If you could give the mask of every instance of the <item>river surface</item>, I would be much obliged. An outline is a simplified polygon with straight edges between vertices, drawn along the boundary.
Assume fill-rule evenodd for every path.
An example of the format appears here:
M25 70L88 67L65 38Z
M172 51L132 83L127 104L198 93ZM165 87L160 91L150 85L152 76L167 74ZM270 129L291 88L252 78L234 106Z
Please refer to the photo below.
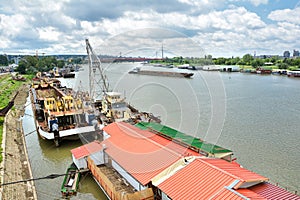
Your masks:
M141 111L147 111L161 117L162 123L196 137L199 137L233 151L237 160L243 167L267 177L273 182L291 191L300 191L300 92L300 79L274 75L258 75L239 73L225 73L201 71L187 71L195 73L191 79L130 74L126 72L141 64L135 63L103 64L109 80L110 88L123 94L128 102ZM26 136L27 147L34 177L43 177L53 173L64 173L68 165L72 162L70 150L81 145L81 141L64 142L58 149L53 143L40 139L37 134L34 132ZM64 177L53 179L36 181L36 186L39 199L61 199L60 187ZM81 182L78 195L71 199L106 199L94 180L89 176L85 176ZM84 89L88 84L88 77L87 66L84 66L84 70L76 73L76 79L61 79L62 83L69 87L79 88L80 84ZM25 135L35 130L32 116L31 105L26 108L26 114L23 119ZM146 69L151 67L142 66ZM161 68L157 70L167 70Z

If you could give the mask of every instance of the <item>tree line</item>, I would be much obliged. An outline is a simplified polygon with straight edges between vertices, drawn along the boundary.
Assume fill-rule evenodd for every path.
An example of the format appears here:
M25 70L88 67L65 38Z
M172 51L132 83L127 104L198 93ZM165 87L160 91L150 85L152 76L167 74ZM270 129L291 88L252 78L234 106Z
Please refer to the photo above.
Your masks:
M238 57L226 58L220 57L222 58L214 58L213 60L214 64L219 65L244 65L251 66L255 68L266 66L270 66L271 65L276 67L280 69L286 69L290 68L295 69L300 68L300 57L292 58L283 58L278 56L268 57L264 56L263 58L257 58L249 54L245 54L242 58Z
M281 69L296 69L300 68L300 57L294 58L283 58L279 56L267 57L255 57L250 54L246 54L242 57L238 57L224 58L225 57L214 58L210 55L207 55L203 58L189 57L185 57L185 58L181 56L154 61L153 62L161 63L169 65L178 65L187 64L199 66L208 65L229 65L250 66L254 68L262 67L266 66L270 66ZM22 74L34 74L38 72L46 72L51 70L55 67L61 68L65 65L65 61L56 59L54 56L45 56L41 57L31 56L24 56L20 61L16 70L18 72ZM10 63L5 55L0 55L0 66L6 66ZM70 62L76 64L82 63L82 58L75 58Z
M19 61L17 69L15 71L20 73L21 74L35 74L38 72L47 72L51 70L56 67L61 68L65 65L65 61L61 60L57 60L55 57L49 56L45 56L41 58L39 58L35 56L25 56L24 58Z
M224 57L214 58L213 59L211 55L207 55L203 58L187 57L184 58L180 56L178 57L170 58L166 58L162 60L151 61L153 62L151 63L159 63L177 65L187 64L194 65L229 65L250 66L254 68L269 66L272 66L273 68L286 69L296 69L300 68L300 57L294 58L283 58L279 56L267 57L265 56L261 58L262 57L255 57L250 54L246 54L242 57L236 57L226 58Z

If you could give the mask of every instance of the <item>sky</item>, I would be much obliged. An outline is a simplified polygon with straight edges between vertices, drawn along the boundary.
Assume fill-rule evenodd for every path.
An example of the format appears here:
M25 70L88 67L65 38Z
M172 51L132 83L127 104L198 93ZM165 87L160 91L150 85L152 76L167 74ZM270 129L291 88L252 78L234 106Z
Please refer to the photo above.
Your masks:
M124 1L108 0L0 0L0 54L28 54L33 55L37 53L46 55L63 54L86 54L85 39L87 38L97 54L120 56L162 57L162 48L165 56L170 57L176 56L201 57L208 55L215 57L241 57L246 54L267 55L282 55L284 51L300 50L300 0L128 0Z

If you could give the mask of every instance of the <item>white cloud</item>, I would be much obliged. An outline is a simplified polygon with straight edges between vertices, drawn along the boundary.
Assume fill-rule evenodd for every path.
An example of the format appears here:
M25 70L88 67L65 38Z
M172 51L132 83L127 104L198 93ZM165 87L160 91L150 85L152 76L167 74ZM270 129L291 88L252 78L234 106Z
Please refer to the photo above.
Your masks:
M140 48L139 44L159 50L162 40L170 51L185 49L185 53L193 50L183 45L184 41L192 40L200 44L200 48L204 49L212 54L222 55L222 53L230 55L248 53L255 49L259 52L281 52L289 45L294 49L298 44L297 35L299 35L300 26L300 8L272 11L267 18L276 22L270 24L255 12L247 9L250 3L256 6L267 4L269 0L179 0L173 4L168 0L161 5L160 1L156 0L149 2L140 3L136 0L129 0L128 4L124 5L108 0L97 2L84 3L83 1L68 0L60 1L49 0L25 1L12 0L8 3L1 5L0 14L0 44L3 49L34 50L39 49L47 54L56 53L79 52L85 54L84 39L89 38L92 43L99 44L113 40L111 47L105 44L107 49L98 47L101 51L108 50L117 55L120 51L129 52ZM104 5L108 5L113 9L109 10L101 8L105 13L100 12L97 6ZM173 34L175 31L179 35Z
M24 15L18 14L10 16L3 15L0 15L0 20L1 18L0 25L0 29L1 35L4 35L10 37L14 37L19 34L21 34L22 29L27 27L29 26L27 22L26 21L26 17L25 19Z
M50 41L61 41L59 40L61 35L54 27L42 27L44 28L38 28L39 36L39 37L41 40Z
M268 16L268 18L275 21L279 21L283 22L283 21L292 23L296 24L300 24L300 7L296 7L296 8L292 10L290 9L278 10L271 12Z
M258 6L261 4L268 4L268 0L249 0L253 5Z
M243 2L249 2L255 6L258 6L262 4L267 5L268 4L268 0L226 0L230 3Z

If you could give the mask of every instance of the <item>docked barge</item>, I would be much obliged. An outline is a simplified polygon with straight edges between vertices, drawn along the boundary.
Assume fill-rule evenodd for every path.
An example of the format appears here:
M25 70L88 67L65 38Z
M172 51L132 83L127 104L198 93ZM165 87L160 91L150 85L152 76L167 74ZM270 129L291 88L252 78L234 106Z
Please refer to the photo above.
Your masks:
M65 87L61 87L59 81L54 79L46 81L42 80L37 84L33 84L30 90L31 100L37 132L44 139L53 140L56 146L59 146L61 139L79 139L79 134L87 134L91 133L95 130L92 122L95 118L92 107L86 103L83 94L78 94L75 96L73 90Z

